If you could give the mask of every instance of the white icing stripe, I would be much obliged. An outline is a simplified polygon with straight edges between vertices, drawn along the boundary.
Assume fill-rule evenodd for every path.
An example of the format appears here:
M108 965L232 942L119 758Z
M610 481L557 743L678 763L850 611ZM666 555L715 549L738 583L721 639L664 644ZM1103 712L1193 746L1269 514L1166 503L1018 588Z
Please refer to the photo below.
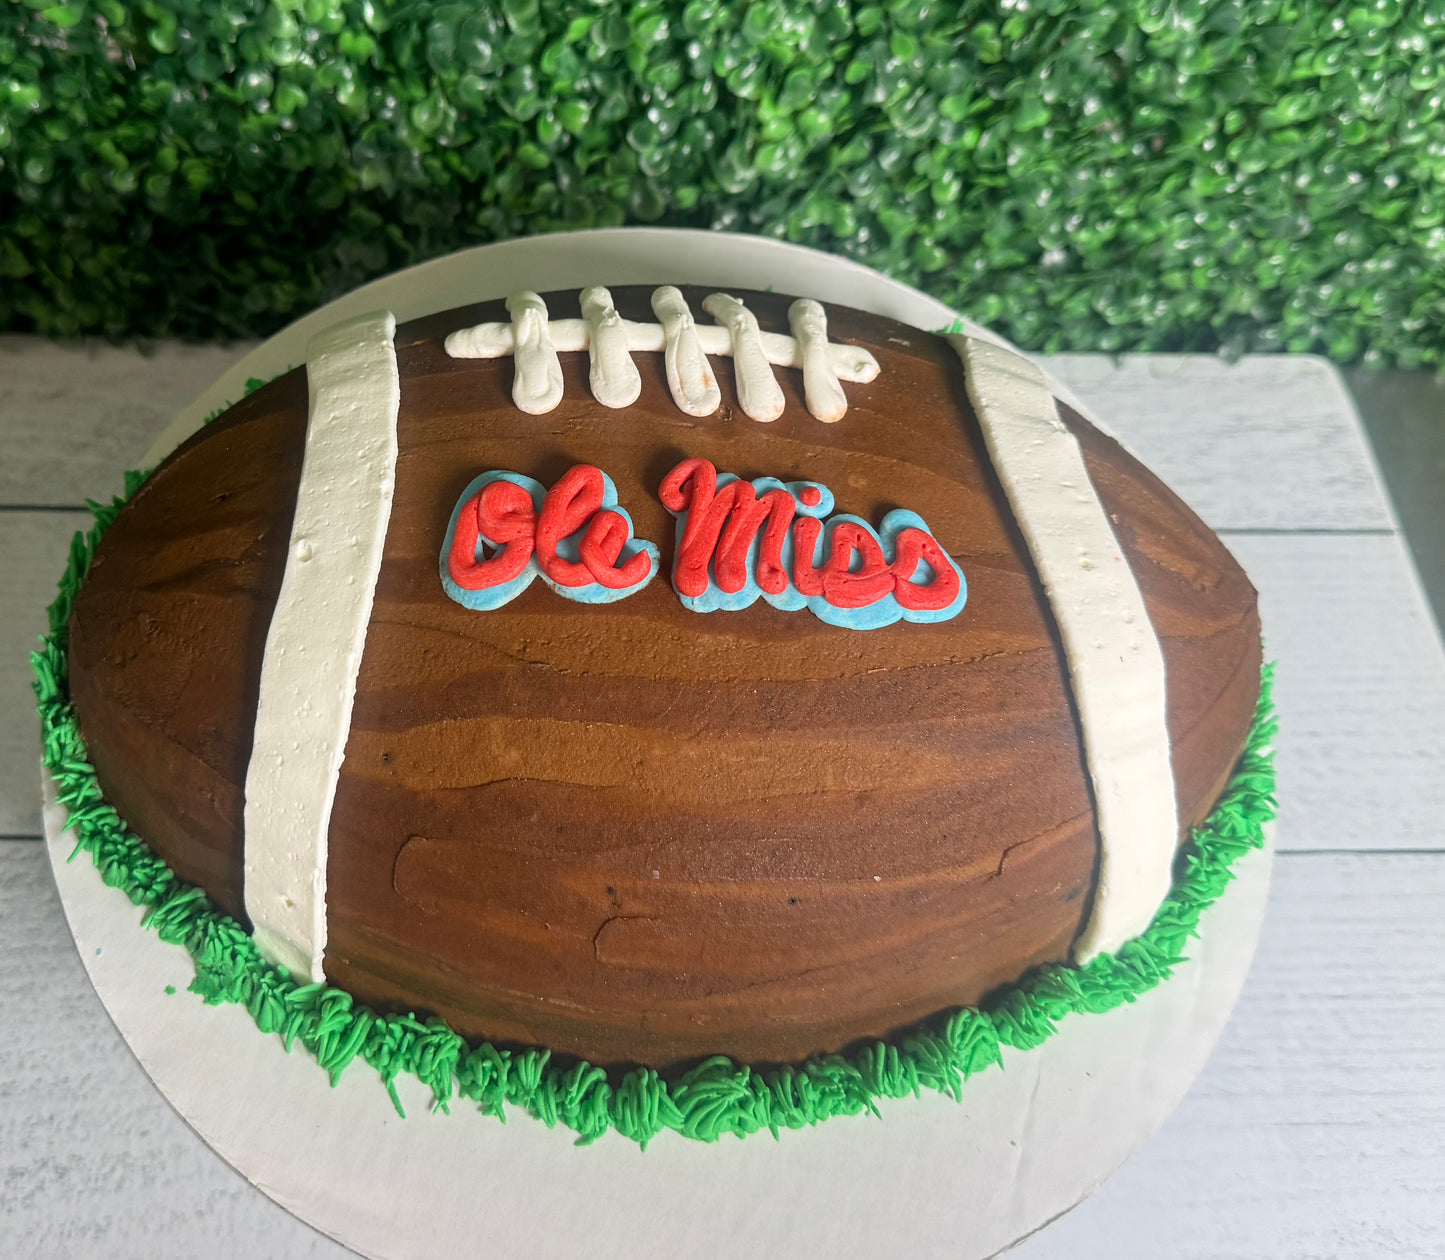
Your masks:
M664 286L655 290L651 298L651 306L659 321L664 341L664 364L670 391L678 407L687 414L699 417L710 415L721 405L721 393L715 375L701 346L695 321L682 293L675 286Z
M753 315L737 298L713 293L702 305L720 324L697 326L679 289L667 285L654 291L651 302L659 324L622 320L616 313L608 290L599 286L582 291L582 319L548 320L545 306L536 293L521 291L507 300L513 323L488 322L454 332L445 339L446 353L456 358L519 357L512 394L519 407L532 414L547 413L561 401L562 389L558 352L590 351L592 361L590 385L598 400L611 407L629 406L640 395L640 375L630 358L633 353L663 351L670 391L680 410L695 416L710 415L722 401L708 355L733 356L741 409L755 420L775 420L783 408L783 394L768 365L803 369L806 403L811 414L827 423L841 419L848 406L839 381L867 383L876 377L880 366L864 347L828 343L823 306L802 298L789 309L793 336L761 331Z
M261 954L300 977L320 981L327 935L326 902L327 837L335 791L350 726L354 694L391 509L397 451L396 428L400 397L392 315L382 311L347 321L318 334L308 346L309 422L286 569L266 640L252 755L247 770L244 815L244 900Z
M953 334L949 339L965 364L968 390L991 457L1050 602L1063 644L1095 797L1101 847L1098 878L1090 915L1073 950L1080 963L1112 950L1146 929L1170 888L1178 825L1166 714L1163 656L1135 578L1124 558L1085 467L1078 443L1058 418L1053 395L1039 368L1020 356L977 338Z
M735 381L740 407L754 421L769 422L776 420L783 412L785 400L761 344L760 331L756 318L741 302L727 294L714 293L703 300L703 309L726 328L731 342Z
M510 325L496 322L488 322L455 331L445 338L444 347L450 357L487 359L505 357L514 353L515 343ZM568 350L567 339L561 332L561 326L565 321L551 321L548 327L554 346L562 350ZM582 334L585 338L585 325L579 320L572 322L582 325Z
M810 413L821 421L828 423L838 422L847 411L847 401L827 353L828 348L826 315L820 303L807 299L797 299L789 308L789 322L802 364L806 404Z
M515 346L511 324L489 322L462 329L448 335L444 342L447 353L454 358L498 358L513 355ZM830 369L840 382L866 383L876 378L880 369L876 360L867 348L831 342L826 349ZM581 352L590 349L589 331L585 319L551 319L547 325L549 339L557 352ZM794 336L759 330L758 343L767 362L777 367L800 368L804 365ZM624 319L620 321L626 333L629 353L664 352L667 346L664 326ZM700 350L710 356L729 356L733 348L729 330L718 325L694 324Z
M546 306L537 294L529 291L520 291L507 298L507 308L512 317L513 354L515 366L513 398L519 408L529 414L543 414L557 407L563 392L563 379L556 349L551 339Z
M580 298L583 317L588 329L590 362L590 387L597 401L611 408L627 407L636 401L641 392L641 377L630 356L627 332L613 305L611 294L605 287L595 286L583 290Z

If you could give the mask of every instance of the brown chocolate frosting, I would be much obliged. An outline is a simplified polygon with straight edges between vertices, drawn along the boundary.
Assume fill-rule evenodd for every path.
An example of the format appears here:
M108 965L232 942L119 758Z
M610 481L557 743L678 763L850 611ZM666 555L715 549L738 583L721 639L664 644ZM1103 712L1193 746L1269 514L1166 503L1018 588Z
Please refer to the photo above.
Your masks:
M401 404L395 499L332 819L328 876L327 978L377 1009L439 1013L467 1037L541 1045L598 1062L667 1065L721 1052L746 1061L793 1060L893 1032L945 1008L975 1003L1040 963L1064 960L1089 906L1099 847L1077 725L1053 618L984 452L956 356L943 340L882 318L829 306L830 338L869 346L882 368L873 383L847 385L848 415L828 426L807 414L799 371L778 369L787 409L775 424L753 423L736 406L729 359L714 360L725 405L711 418L689 418L671 402L660 354L637 354L644 392L634 406L612 411L591 398L586 354L562 354L566 393L554 412L527 416L510 401L511 360L451 360L441 345L447 332L507 314L493 302L416 321L397 330ZM100 546L71 618L71 688L105 794L162 858L242 922L243 795L265 640L284 567L307 419L306 373L297 369L246 399L176 452L123 510ZM656 490L675 463L697 455L738 476L820 480L835 492L837 508L875 523L896 506L917 511L967 575L968 603L955 620L854 632L759 602L743 612L690 613L670 587L675 527ZM1243 746L1258 691L1260 641L1254 589L1218 540L1171 492L1112 441L1061 405L1143 594L1165 656L1181 833L1207 815ZM607 606L572 603L538 582L500 610L468 611L443 593L437 564L450 514L467 483L487 469L521 472L549 486L578 462L609 474L639 536L660 545L663 571L643 591ZM787 332L787 297L741 294L765 329ZM649 321L648 288L613 289L622 316ZM576 293L546 296L554 318L577 313ZM695 311L707 290L684 290Z

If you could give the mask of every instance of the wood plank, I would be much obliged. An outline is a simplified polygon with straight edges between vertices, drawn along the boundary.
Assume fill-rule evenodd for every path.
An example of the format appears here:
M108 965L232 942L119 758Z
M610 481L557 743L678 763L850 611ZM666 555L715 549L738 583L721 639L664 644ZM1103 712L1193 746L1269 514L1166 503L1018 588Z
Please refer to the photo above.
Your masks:
M1445 630L1445 494L1440 493L1445 481L1445 375L1424 370L1376 370L1356 368L1346 378L1386 487L1438 626Z
M1267 658L1279 662L1276 691L1281 727L1278 748L1281 849L1428 849L1445 847L1445 654L1396 536L1239 535L1226 540L1260 590Z
M0 512L0 590L6 593L0 604L0 836L39 836L41 832L39 797L39 725L31 683L29 656L46 628L46 608L53 599L65 563L70 540L76 530L89 528L93 519L88 511L38 512Z
M0 335L0 412L5 428L5 459L0 465L0 505L82 505L87 498L106 499L119 490L122 472L137 466L149 445L177 413L253 346L250 342L223 346L196 346L167 341L152 343L144 354L135 347L51 342L35 335Z
M1045 365L1097 412L1108 428L1217 530L1393 529L1394 522L1350 398L1335 367L1314 356L1247 356L1234 365L1205 355L1126 355L1116 360L1102 355L1069 354L1044 357Z
M0 1044L0 1183L8 1187L0 1200L0 1253L81 1259L106 1254L173 1260L209 1254L221 1260L251 1256L338 1258L352 1253L312 1231L261 1195L210 1151L171 1109L129 1052L88 983L64 919L42 843L0 842L0 1008L5 1011L5 1035Z
M1225 1260L1276 1260L1280 1257L1350 1260L1363 1256L1437 1257L1445 1253L1445 1055L1445 975L1438 962L1445 949L1445 854L1280 855L1259 954L1240 1003L1202 1078L1163 1130L1091 1199L1010 1254L1011 1260Z

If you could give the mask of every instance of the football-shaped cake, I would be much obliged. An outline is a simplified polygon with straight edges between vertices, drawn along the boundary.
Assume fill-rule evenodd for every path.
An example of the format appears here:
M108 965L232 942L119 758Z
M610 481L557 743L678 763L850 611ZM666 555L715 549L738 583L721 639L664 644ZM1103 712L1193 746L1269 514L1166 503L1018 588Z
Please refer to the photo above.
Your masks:
M1145 930L1167 889L1175 848L1212 810L1243 751L1259 693L1261 650L1254 589L1215 536L1139 462L1052 396L1036 368L991 342L769 293L623 287L515 296L396 325L382 312L318 336L305 364L259 389L185 442L134 494L102 538L70 616L70 693L104 797L173 871L254 933L263 953L301 982L323 978L375 1011L437 1016L472 1042L541 1047L598 1065L680 1070L716 1054L752 1064L792 1063L902 1034L939 1013L987 1002L1042 964L1087 960Z

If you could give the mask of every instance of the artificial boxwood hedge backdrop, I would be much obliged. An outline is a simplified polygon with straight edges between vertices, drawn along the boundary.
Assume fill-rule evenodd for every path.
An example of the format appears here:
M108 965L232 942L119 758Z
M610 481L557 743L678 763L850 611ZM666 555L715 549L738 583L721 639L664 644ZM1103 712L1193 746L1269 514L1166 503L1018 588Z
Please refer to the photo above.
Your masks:
M460 246L526 233L621 223L664 223L766 233L848 255L916 284L1032 348L1291 350L1407 366L1445 361L1445 5L1441 0L897 0L881 4L852 0L474 0L468 4L395 0L11 0L0 7L0 327L63 334L222 336L265 333L370 277Z

